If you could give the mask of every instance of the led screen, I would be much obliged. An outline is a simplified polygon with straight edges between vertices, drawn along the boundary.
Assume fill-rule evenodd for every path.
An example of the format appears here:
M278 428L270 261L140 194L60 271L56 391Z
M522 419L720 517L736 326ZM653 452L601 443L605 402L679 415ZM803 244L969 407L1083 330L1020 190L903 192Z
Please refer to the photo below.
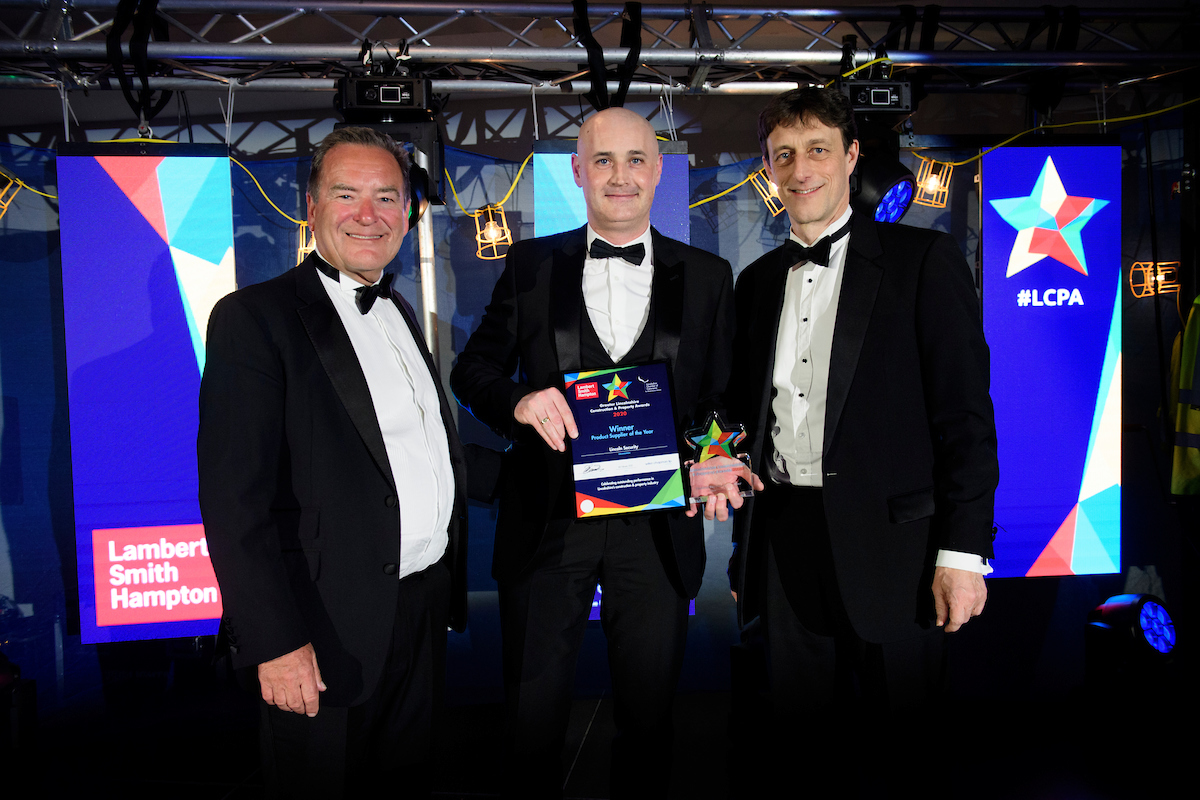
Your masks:
M57 159L73 488L82 640L86 643L215 634L222 608L199 513L195 445L198 418L197 399L204 360L207 319L215 301L235 288L229 159L221 147L153 145L63 145Z
M998 576L1033 576L1114 573L1120 571L1121 428L1120 189L1120 148L1116 146L1004 147L984 156L982 184L983 288L984 325L992 356L992 395L995 405L1001 475L994 513L999 532L994 565Z
M533 159L535 187L534 206L535 236L546 236L582 227L587 221L583 192L576 184L573 176L570 153L551 153L535 152ZM688 200L689 188L688 155L680 153L665 153L663 157L663 171L651 210L651 224L663 235L684 242L690 242Z

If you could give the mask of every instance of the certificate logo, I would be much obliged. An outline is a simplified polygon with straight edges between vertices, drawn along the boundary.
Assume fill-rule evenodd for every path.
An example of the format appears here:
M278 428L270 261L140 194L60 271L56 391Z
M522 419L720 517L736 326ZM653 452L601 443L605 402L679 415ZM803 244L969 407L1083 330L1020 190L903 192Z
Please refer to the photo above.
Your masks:
M581 400L598 398L599 394L599 386L598 382L590 382L586 383L576 383L575 390L576 399Z
M608 384L604 384L604 388L609 390L608 401L610 402L617 398L629 399L628 390L630 382L622 380L619 374L614 373L612 381Z

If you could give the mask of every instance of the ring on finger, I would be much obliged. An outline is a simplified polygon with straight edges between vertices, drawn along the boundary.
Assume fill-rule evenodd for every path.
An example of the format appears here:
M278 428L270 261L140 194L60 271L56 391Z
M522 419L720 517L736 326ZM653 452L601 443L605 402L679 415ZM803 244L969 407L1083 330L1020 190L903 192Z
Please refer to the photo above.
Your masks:
M540 420L540 424L544 425L550 422L550 418L549 417L545 417Z

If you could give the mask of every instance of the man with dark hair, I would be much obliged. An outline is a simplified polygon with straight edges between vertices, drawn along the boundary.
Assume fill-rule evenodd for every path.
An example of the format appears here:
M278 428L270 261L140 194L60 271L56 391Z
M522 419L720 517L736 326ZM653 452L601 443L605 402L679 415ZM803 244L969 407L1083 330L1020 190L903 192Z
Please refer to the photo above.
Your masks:
M753 468L768 485L735 520L736 549L730 572L742 623L762 617L773 706L786 729L847 699L847 687L855 685L870 708L924 709L937 698L944 676L944 632L956 631L985 606L987 560L992 554L994 492L998 478L995 431L989 391L989 357L972 276L954 240L945 234L877 222L850 208L849 179L860 153L850 102L838 91L810 86L775 97L759 117L764 166L776 185L791 222L791 240L747 267L737 280L735 352L742 354L730 382L729 413L747 423Z
M575 667L597 581L603 585L602 621L607 638L618 734L612 754L612 797L666 797L672 750L672 701L684 654L689 600L697 594L706 561L701 520L678 511L577 521L567 441L579 433L561 390L564 372L666 361L672 376L679 430L714 407L726 385L731 360L732 278L728 262L659 234L650 224L650 210L663 165L654 132L644 118L620 107L595 113L582 127L572 163L576 182L583 190L588 222L583 229L513 244L482 321L467 343L450 378L456 398L479 419L512 442L501 481L493 570L499 585L506 695L506 796L520 799L563 796L562 756Z
M340 797L382 784L404 796L428 796L432 727L442 688L447 624L461 631L465 623L466 455L477 456L472 495L487 498L499 462L483 463L486 451L464 451L412 310L383 274L408 231L408 156L390 138L366 128L345 128L326 136L315 155L306 203L317 251L288 273L222 298L211 313L200 401L198 452L201 509L224 607L222 630L234 667L253 671L262 696L260 729L265 782L271 795Z

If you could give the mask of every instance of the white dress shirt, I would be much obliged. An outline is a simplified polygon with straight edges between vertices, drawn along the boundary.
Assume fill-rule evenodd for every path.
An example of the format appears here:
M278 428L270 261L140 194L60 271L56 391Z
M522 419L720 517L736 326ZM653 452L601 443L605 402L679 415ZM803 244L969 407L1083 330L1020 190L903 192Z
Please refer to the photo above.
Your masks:
M653 278L653 260L651 231L648 223L646 230L637 238L621 246L626 247L641 243L645 248L645 255L640 265L634 265L621 258L594 259L585 255L582 283L584 302L591 322L606 353L617 363L631 350L648 321ZM597 235L589 224L586 229L586 245L589 251L594 239L608 240Z
M363 284L341 274L336 282L321 271L321 281L344 325L367 382L396 488L401 517L399 577L415 574L436 563L446 552L455 491L454 475L436 386L424 360L424 354L395 303L378 298L367 314L361 314L356 304L356 289Z
M772 430L773 458L769 467L771 479L776 483L815 487L822 487L827 389L834 331L850 236L846 235L832 243L828 267L808 262L794 266L787 276L777 336L773 383L777 392L771 406L775 422ZM939 549L935 565L989 574L993 569L979 555ZM816 241L841 229L850 219L853 210L849 208L820 233ZM805 242L792 232L791 239L807 248L816 243Z

